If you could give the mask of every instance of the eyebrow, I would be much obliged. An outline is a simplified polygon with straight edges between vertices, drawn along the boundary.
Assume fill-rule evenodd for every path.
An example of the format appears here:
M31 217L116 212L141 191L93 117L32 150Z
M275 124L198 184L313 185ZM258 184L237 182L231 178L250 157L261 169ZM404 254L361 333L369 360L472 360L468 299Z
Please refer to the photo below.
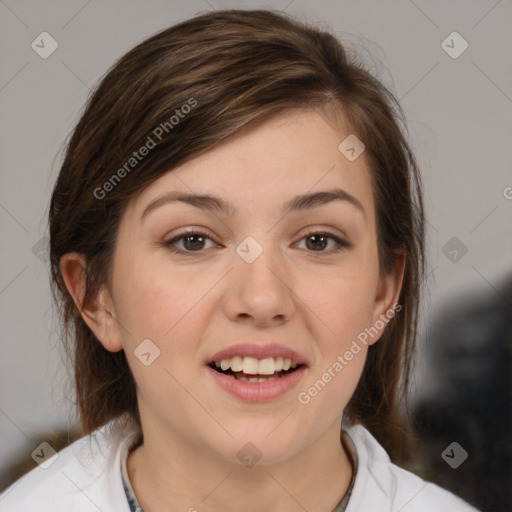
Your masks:
M144 210L140 218L141 222L148 213L166 204L174 202L180 202L188 204L203 210L212 211L216 211L231 216L235 215L237 211L234 205L218 197L208 194L201 195L185 193L174 191L155 199L148 204ZM338 188L330 190L311 193L296 196L283 205L282 214L284 215L296 211L302 211L322 206L335 201L345 201L357 208L366 220L366 214L363 206L359 200L347 192Z

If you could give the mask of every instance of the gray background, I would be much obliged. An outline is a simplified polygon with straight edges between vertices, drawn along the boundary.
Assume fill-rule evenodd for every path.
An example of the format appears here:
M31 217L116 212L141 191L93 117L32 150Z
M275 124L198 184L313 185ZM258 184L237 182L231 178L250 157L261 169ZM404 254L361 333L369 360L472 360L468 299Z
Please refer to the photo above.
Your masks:
M52 310L45 257L38 244L45 234L47 206L60 161L58 152L77 119L90 89L118 57L150 34L202 11L231 7L248 8L271 7L327 24L341 36L365 48L370 64L400 100L408 119L411 141L422 169L429 222L429 275L426 285L427 299L423 307L422 333L437 311L463 298L479 295L500 296L500 285L511 272L512 162L512 70L510 52L512 45L512 1L468 0L321 1L288 0L269 2L191 0L186 2L142 1L55 0L40 2L1 0L0 9L1 64L0 69L0 167L0 311L2 356L0 360L0 473L10 462L29 458L41 437L69 427L75 420L70 394L70 386L58 342L56 316ZM434 378L421 357L412 394L415 399L432 391ZM448 55L440 44L455 30L468 42L469 48L456 59ZM45 30L58 42L58 50L43 60L30 45ZM469 251L461 258L461 250L444 246L455 236ZM457 51L460 42L450 43Z

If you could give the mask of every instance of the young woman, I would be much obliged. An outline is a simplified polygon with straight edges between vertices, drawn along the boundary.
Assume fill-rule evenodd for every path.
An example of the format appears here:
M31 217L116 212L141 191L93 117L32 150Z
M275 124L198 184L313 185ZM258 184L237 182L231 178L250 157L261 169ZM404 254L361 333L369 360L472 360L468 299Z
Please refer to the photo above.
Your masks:
M78 407L85 436L10 487L1 498L2 511L316 511L470 511L475 509L448 492L395 465L408 461L407 421L401 415L413 354L424 253L424 234L420 176L401 126L402 113L392 94L328 33L275 12L230 10L204 14L164 30L135 47L117 62L95 90L72 136L52 196L49 215L52 283L73 353Z

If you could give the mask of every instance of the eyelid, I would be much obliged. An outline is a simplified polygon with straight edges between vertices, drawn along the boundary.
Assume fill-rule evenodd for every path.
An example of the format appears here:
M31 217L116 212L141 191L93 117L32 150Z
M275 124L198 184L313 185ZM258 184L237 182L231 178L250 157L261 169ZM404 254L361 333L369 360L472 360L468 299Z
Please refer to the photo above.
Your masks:
M307 227L305 232L301 236L301 238L311 235L316 234L323 234L339 240L344 242L348 244L348 236L344 233L338 229L334 228L324 227L326 228L316 227ZM333 231L338 231L338 234Z
M219 245L213 236L206 231L208 230L202 231L205 228L187 228L186 230L181 232L167 240L163 241L163 245L168 248L172 247L174 244L187 236L197 235L206 239L210 240L216 244ZM191 254L194 252L200 253L206 251L187 251L179 250L178 252L182 253Z

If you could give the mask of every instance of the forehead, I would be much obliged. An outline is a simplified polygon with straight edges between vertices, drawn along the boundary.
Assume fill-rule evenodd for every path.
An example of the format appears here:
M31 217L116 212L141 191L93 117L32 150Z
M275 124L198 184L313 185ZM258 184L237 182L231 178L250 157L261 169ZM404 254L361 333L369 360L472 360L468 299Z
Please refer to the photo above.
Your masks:
M351 162L339 148L340 144L349 135L348 131L333 125L316 111L291 110L283 112L245 128L216 147L161 176L140 194L128 207L132 214L139 217L150 202L163 193L177 191L192 194L209 194L225 198L242 214L244 210L253 212L259 209L278 211L289 198L311 192L340 188L358 199L369 214L373 209L373 199L370 173L364 153Z

